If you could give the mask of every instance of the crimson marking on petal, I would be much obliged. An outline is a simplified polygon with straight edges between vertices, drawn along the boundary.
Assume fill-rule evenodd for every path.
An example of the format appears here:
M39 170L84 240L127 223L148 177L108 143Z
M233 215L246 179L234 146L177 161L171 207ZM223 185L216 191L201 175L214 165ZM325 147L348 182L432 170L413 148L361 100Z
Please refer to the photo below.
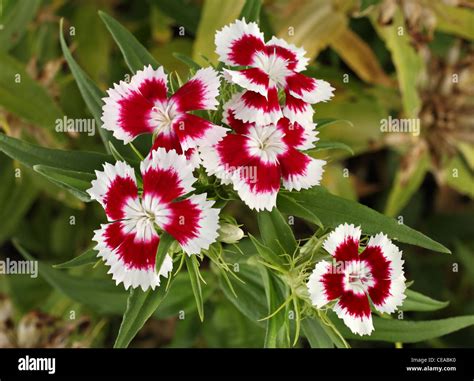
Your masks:
M214 145L226 135L226 129L220 126L215 125L207 120L191 114L183 114L173 122L173 128L179 139L181 145L184 150L191 148L195 148L199 145Z
M356 294L350 291L344 293L334 307L334 310L339 317L343 319L344 323L355 333L360 335L369 334L374 330L373 326L368 297L364 294Z
M348 261L353 260L358 258L358 251L359 241L355 240L351 237L347 237L345 241L339 244L339 245L336 249L335 256L336 260L341 261Z
M269 86L269 76L265 72L258 68L251 68L238 71L225 70L225 77L228 81L236 84L247 90L257 92L263 96L267 97L268 90Z
M166 83L163 79L157 78L150 78L144 80L139 87L139 92L147 99L153 102L159 101L160 102L164 102L167 98L167 88Z
M182 196L185 192L181 184L181 180L176 172L168 169L165 170L160 168L149 168L142 174L143 178L143 196L147 195L158 196L163 203L170 202L175 199Z
M169 133L161 133L156 136L152 147L152 151L159 149L157 148L163 148L167 150L165 151L175 150L178 154L182 154L183 152L178 136L173 130Z
M154 104L137 91L132 91L129 96L119 100L118 102L119 110L119 119L118 121L120 128L130 136L134 138L139 135L145 133L153 133L153 126L150 125L148 121L151 110Z
M383 304L386 299L390 294L390 264L386 258L383 255L381 248L376 246L369 246L364 249L359 258L364 260L369 264L373 278L375 283L373 287L369 289L369 294L374 304L379 305Z
M124 207L126 206L126 203L129 198L136 198L138 195L138 190L136 184L134 180L128 177L125 178L121 177L116 177L110 184L107 192L104 198L105 210L108 217L112 220L117 220L121 219L125 217Z
M158 235L154 234L151 240L147 241L137 239L134 233L125 233L124 223L120 221L112 223L108 224L104 233L105 242L111 251L115 252L119 258L127 268L145 270L154 269L155 264L156 252L159 241Z
M290 147L296 148L305 142L305 134L306 130L302 126L297 123L292 123L286 118L282 118L278 121L277 126L278 128L283 131L284 134L283 141Z
M267 98L256 92L248 91L244 92L236 103L235 110L235 116L245 122L254 122L259 125L265 125L278 122L277 121L281 118L282 114L278 99L278 90L274 87L269 89Z
M176 104L178 112L182 112L207 109L215 109L218 103L216 99L219 93L219 78L217 72L211 68L199 69L194 76L186 83L171 97L170 101Z
M293 73L292 75L287 77L286 80L287 89L290 93L290 94L306 101L304 98L305 93L310 93L316 89L316 80L298 73Z
M292 122L297 122L305 126L308 124L312 123L314 111L310 104L298 98L294 97L287 91L285 91L285 105L283 109L283 115L288 118Z
M178 241L181 245L185 245L190 240L197 237L200 226L199 223L201 216L201 211L190 199L183 200L169 204L169 208L171 213L170 222L166 225L163 228Z
M258 37L251 35L245 34L240 39L233 41L231 47L231 51L229 55L229 59L236 65L248 66L252 64L255 53L264 49L264 44Z
M266 43L266 51L270 54L272 53L277 55L284 59L288 62L288 69L299 72L305 69L309 61L309 59L305 57L306 52L303 48L299 48L292 44L290 44L284 40L274 37Z

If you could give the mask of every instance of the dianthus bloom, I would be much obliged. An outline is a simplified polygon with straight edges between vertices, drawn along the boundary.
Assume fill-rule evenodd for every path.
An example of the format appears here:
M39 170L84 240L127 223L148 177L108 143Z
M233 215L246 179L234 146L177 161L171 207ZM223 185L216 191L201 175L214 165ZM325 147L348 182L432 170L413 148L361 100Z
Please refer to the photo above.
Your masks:
M218 74L213 68L206 68L198 70L195 75L172 95L168 96L168 78L161 66L156 71L150 66L146 66L143 70L137 71L128 84L122 81L107 91L108 96L104 98L104 102L102 118L104 128L113 132L113 136L127 144L135 139L139 135L148 133L154 135L153 150L162 147L169 151L173 149L179 154L185 153L195 166L199 163L195 148L202 143L211 144L221 139L227 130L189 112L199 110L216 110L218 103L217 99L220 83Z
M226 184L232 183L239 196L250 208L258 210L271 210L276 204L276 198L282 181L284 187L289 190L297 190L306 189L318 184L322 177L324 161L315 159L299 151L313 148L318 135L313 123L310 127L304 127L296 123L292 123L286 118L281 118L277 123L264 126L243 122L235 118L235 107L238 93L224 106L224 122L231 127L234 133L226 135L222 140L215 145L201 148L201 155L204 167L209 175L214 175Z
M353 225L344 224L338 226L328 237L323 244L324 249L333 256L333 262L321 261L317 264L307 283L312 303L319 309L335 300L333 308L336 313L353 332L360 335L369 334L374 330L369 299L376 310L382 313L392 313L403 303L406 288L403 267L402 253L385 234L380 233L370 238L365 248L359 253L360 228Z
M235 117L245 122L254 122L259 125L264 125L277 122L283 115L293 122L297 121L301 124L312 122L313 111L311 104L329 100L333 95L333 88L325 81L311 78L300 73L305 70L308 63L304 49L295 47L284 40L274 37L269 41L265 43L263 34L255 22L248 23L244 20L237 20L216 33L215 40L216 52L223 63L232 66L246 66L241 70L230 70L224 69L224 77L229 81L247 90L239 95L236 101ZM285 106L280 109L278 89L284 90L285 96Z
M160 240L160 232L164 231L173 236L187 255L197 254L203 249L207 249L217 238L219 210L212 208L214 202L206 199L206 194L187 195L195 190L192 185L195 181L191 167L183 155L178 155L174 150L168 151L160 147L151 153L141 164L142 192L139 192L134 169L124 162L118 162L114 165L108 163L104 164L104 171L96 171L97 179L93 181L88 193L103 206L109 222L96 231L93 239L97 242L96 249L109 267L116 284L123 283L126 289L139 287L143 289L154 288L160 284L160 276L167 277L172 268L172 258L167 255L159 272L155 270L156 253Z

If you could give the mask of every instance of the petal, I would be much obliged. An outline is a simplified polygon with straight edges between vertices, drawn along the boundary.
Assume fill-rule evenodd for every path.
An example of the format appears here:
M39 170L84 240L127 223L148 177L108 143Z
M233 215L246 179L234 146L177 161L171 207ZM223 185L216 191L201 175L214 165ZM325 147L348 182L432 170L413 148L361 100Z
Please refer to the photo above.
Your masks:
M364 251L361 254L359 259L364 260L368 263L375 284L369 288L368 292L374 306L379 312L386 313L392 313L401 305L406 297L405 292L406 288L403 267L404 262L401 258L402 253L385 234L379 233L375 237L371 237Z
M95 171L96 179L91 182L92 187L86 191L91 197L91 198L98 201L104 208L107 216L109 220L118 220L126 217L126 207L129 202L138 199L138 192L134 169L124 162L119 161L114 164L106 163L103 165L104 171Z
M224 27L224 28L216 33L215 38L216 52L219 56L219 60L225 64L237 66L239 65L248 66L252 64L255 53L265 49L264 37L256 22L247 23L244 18Z
M102 111L103 128L112 131L114 137L127 143L131 141L137 136L144 133L152 133L154 129L153 123L150 120L150 114L155 102L165 100L167 91L166 82L167 80L162 67L155 71L149 66L134 75L129 84L122 81L107 91L108 96L103 98L104 104Z
M172 269L172 261L171 257L167 255L163 264L158 274L156 273L155 268L156 251L159 243L159 237L153 229L147 237L144 233L139 237L136 227L129 225L122 221L101 225L100 229L95 231L93 240L97 242L95 249L99 251L98 256L104 259L106 265L110 266L110 272L117 285L123 283L127 290L130 286L133 288L141 287L144 291L151 287L153 289L160 284L160 276L168 277Z
M314 148L314 143L319 139L317 136L319 132L315 128L316 125L312 123L307 125L304 127L298 123L291 123L288 118L281 118L277 124L277 128L281 130L284 134L283 140L287 146L301 150L306 150Z
M227 129L223 127L215 125L209 121L192 114L185 113L175 120L173 124L173 127L179 139L181 147L185 150L203 145L214 145L226 135Z
M323 166L327 163L323 160L314 159L307 155L300 152L293 148L289 148L284 154L279 156L279 160L281 167L281 171L284 185L287 190L296 190L307 189L319 184L321 180L323 172Z
M162 66L161 66L155 71L150 64L142 70L136 72L136 73L130 80L130 88L139 92L147 99L154 102L163 102L167 100L167 77Z
M298 73L294 73L286 78L286 89L289 93L292 96L312 104L328 100L332 98L334 89L328 82L311 78Z
M305 57L306 52L303 48L299 48L292 44L290 44L284 40L273 36L271 40L267 42L266 47L267 52L276 54L286 60L287 62L288 69L298 72L305 70L308 63L309 59Z
M247 134L248 130L253 124L248 122L243 122L243 121L235 117L235 107L236 103L240 97L240 93L237 93L232 96L232 98L224 104L223 109L223 117L222 121L229 126L236 132L239 134Z
M302 125L305 126L312 124L314 111L311 105L298 98L291 96L288 91L285 91L286 96L285 99L285 104L282 111L284 116L290 120L290 122L297 122Z
M218 221L219 219L219 209L212 208L214 202L206 199L206 194L201 194L197 195L193 195L187 199L169 204L170 214L170 222L162 228L175 238L180 244L183 249L188 255L200 253L202 249L208 249L210 245L216 241L218 235L217 231L219 227Z
M374 329L372 319L369 302L367 296L364 294L356 294L349 291L344 293L333 308L336 313L350 329L353 333L361 335L371 334Z
M333 271L333 267L329 261L320 261L316 266L309 278L307 285L312 303L314 305L319 309L331 301L339 298L344 293L343 278L343 274Z
M210 175L214 175L226 184L232 183L241 198L251 209L262 210L270 210L276 205L276 198L280 185L280 170L277 163L267 163L251 155L247 147L249 138L243 135L229 134L214 147L203 147L201 150L201 155L206 172Z
M259 125L276 124L279 119L281 118L282 114L278 99L278 92L275 87L269 89L267 98L255 92L247 91L241 94L235 103L234 113L236 118L241 120L244 122L251 122Z
M220 84L218 72L211 67L198 70L195 75L172 96L170 101L176 105L176 110L181 113L181 112L197 110L215 110L218 104L217 97L219 94L219 88Z
M143 181L143 197L149 195L153 197L158 197L164 203L172 201L194 190L192 185L195 181L192 171L192 167L188 164L184 155L178 155L175 150L167 151L161 147L158 150L152 151L148 157L141 163L141 170Z
M253 91L258 93L265 97L267 97L268 90L269 86L269 77L265 72L258 68L252 68L238 71L224 69L224 78L230 82L238 85L247 90Z
M339 261L348 261L358 259L358 249L361 232L360 227L356 227L352 224L345 224L338 225L335 229L327 238L323 244L324 249L337 259Z

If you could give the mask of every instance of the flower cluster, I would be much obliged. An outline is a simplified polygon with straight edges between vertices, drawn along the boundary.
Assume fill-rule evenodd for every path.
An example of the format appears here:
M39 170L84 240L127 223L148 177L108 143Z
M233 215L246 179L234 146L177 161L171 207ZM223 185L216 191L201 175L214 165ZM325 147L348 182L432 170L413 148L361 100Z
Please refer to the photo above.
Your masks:
M223 184L231 185L247 206L258 211L274 209L280 185L290 191L310 188L320 183L325 162L311 157L302 151L313 148L318 139L313 120L313 104L331 99L334 89L325 81L313 79L302 74L308 63L304 50L275 37L266 43L257 24L239 20L217 32L215 37L216 51L222 63L228 66L221 73L212 68L203 68L172 94L165 69L148 66L136 73L129 82L120 82L108 91L103 105L102 127L113 132L114 137L128 144L141 134L150 134L153 142L150 152L136 169L126 162L106 163L96 176L88 193L103 206L108 222L95 232L96 249L110 269L113 279L127 288L153 289L160 284L160 277L168 277L173 267L172 258L167 254L160 269L155 268L157 249L163 232L172 236L186 255L200 254L219 238L227 242L234 242L242 237L242 230L235 231L225 224L219 229L219 211L205 193L198 194L193 185L196 180L193 171L202 164L208 176L215 176ZM392 312L402 302L405 286L400 252L382 233L370 239L366 248L359 254L358 247L361 231L351 225L341 225L331 234L323 246L338 261L345 261L342 269L326 261L318 263L307 284L312 302L318 309L336 300L333 309L355 333L366 334L373 330L368 297L379 312ZM221 74L236 90L223 101L223 127L195 114L200 110L218 110L219 103Z
M361 229L352 225L344 224L337 227L328 237L323 244L324 249L334 258L332 262L324 260L317 263L314 270L309 278L307 286L314 306L321 308L332 302L336 301L332 308L336 313L353 332L360 335L369 334L374 330L369 299L376 311L383 313L393 313L406 297L404 293L406 288L403 267L402 253L385 234L380 233L370 238L365 248L359 254L359 245L361 233Z
M232 129L232 133L228 134L215 145L202 148L201 153L203 164L208 174L215 175L225 183L231 183L242 200L251 208L257 210L271 210L276 204L276 199L281 183L287 190L297 190L306 189L319 184L322 176L324 161L314 159L300 151L314 147L317 137L314 124L312 120L313 112L312 104L330 99L334 90L327 82L307 77L299 72L307 67L308 59L304 57L305 51L275 37L266 43L256 22L246 23L244 18L224 28L215 35L216 51L223 63L235 67L247 67L241 70L232 70L224 69L224 78L231 83L243 89L232 97L224 106L224 122Z

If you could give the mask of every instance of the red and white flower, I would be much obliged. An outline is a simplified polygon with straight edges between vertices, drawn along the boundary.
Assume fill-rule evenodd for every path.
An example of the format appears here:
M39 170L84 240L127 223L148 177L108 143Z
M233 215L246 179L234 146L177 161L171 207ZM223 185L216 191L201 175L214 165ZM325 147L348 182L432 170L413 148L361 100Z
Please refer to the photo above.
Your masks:
M104 128L113 132L114 137L128 143L132 141L139 135L147 133L155 135L154 149L162 147L168 150L174 149L178 154L185 153L190 157L196 147L203 143L212 144L220 140L227 133L225 129L191 113L196 110L213 110L217 109L220 80L217 72L211 68L206 68L198 70L195 75L172 95L168 96L167 76L164 72L163 67L154 70L150 65L134 74L129 83L122 81L107 91L108 96L104 98L104 102L102 118Z
M109 272L117 284L122 283L127 289L131 286L135 288L140 286L144 290L160 285L160 276L167 277L172 268L172 259L168 254L159 272L155 272L155 262L157 249L160 239L158 231L164 231L173 236L188 255L197 254L215 241L218 235L218 209L211 208L215 202L206 200L206 194L185 195L195 190L192 185L195 181L191 167L183 156L178 154L173 150L167 152L163 147L151 153L142 163L140 167L143 185L143 191L140 196L134 169L124 162L118 162L114 165L106 163L103 171L96 171L97 180L92 181L92 186L87 192L104 207L109 222L96 231L93 239L97 242L96 250L110 268Z
M331 302L336 301L332 308L350 329L354 333L361 335L370 334L374 329L372 321L369 297L374 308L381 313L392 313L404 302L406 287L403 266L402 253L385 234L380 233L370 238L365 248L359 255L360 228L353 225L344 224L338 226L328 237L322 245L333 257L333 262L321 261L317 264L309 279L307 284L312 302L317 308L321 308Z
M324 161L313 158L299 151L314 147L314 143L317 139L317 133L314 129L314 124L310 128L301 126L297 123L292 123L286 118L281 118L277 123L264 126L243 122L235 117L235 107L239 94L236 94L224 107L224 122L232 128L234 133L226 135L220 142L213 146L201 146L201 155L204 167L209 175L214 175L226 184L232 183L239 196L250 208L258 210L270 210L275 206L281 180L285 188L289 190L297 190L306 189L318 184L322 177Z
M224 69L224 77L229 81L238 85L247 90L237 99L236 117L246 122L254 122L260 125L275 123L283 116L287 117L292 123L297 121L301 124L311 122L313 113L311 104L329 100L333 95L333 88L325 81L311 78L299 73L306 69L308 62L304 50L275 37L265 43L263 34L255 22L248 23L243 19L236 21L217 32L215 37L216 51L221 61L230 66L246 66L247 68L238 71ZM278 89L283 89L285 93L285 105L281 111L278 99Z

